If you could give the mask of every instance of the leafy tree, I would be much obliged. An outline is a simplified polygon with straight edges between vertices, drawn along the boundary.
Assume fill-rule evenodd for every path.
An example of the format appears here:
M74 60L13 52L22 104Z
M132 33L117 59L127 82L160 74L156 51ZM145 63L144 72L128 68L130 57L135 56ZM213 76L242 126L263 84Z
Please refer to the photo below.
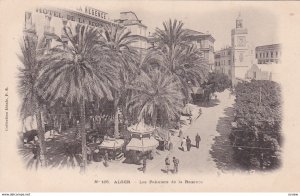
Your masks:
M40 150L40 159L42 167L46 166L46 160L45 156L46 152L44 137L44 129L42 121L43 104L43 100L38 94L38 90L36 86L38 80L38 76L40 69L40 64L43 63L39 58L45 50L45 41L42 37L39 41L37 36L25 35L23 41L20 45L22 54L18 56L24 67L19 68L19 76L18 74L19 82L19 94L21 95L22 99L21 111L20 111L22 119L24 119L29 116L36 116L37 125L38 131L38 138Z
M210 72L207 79L202 85L202 86L204 89L204 95L205 101L209 101L209 99L210 95L216 92L223 92L225 89L230 87L231 86L231 82L227 75L226 75L222 73L214 72Z
M131 80L132 81L133 75L137 69L137 59L138 53L136 49L131 45L137 41L137 37L133 35L132 36L130 31L126 31L126 28L122 27L118 25L108 25L104 27L104 31L102 34L101 44L102 50L106 51L108 55L109 62L116 68L120 82L119 88L114 90L114 106L115 114L114 121L115 119L114 128L115 132L114 133L115 138L119 138L119 130L118 107L120 104L120 99L128 97L128 91L127 87ZM121 103L123 103L122 112L123 110L123 115L126 119L126 111L124 111L126 106L126 100L121 100Z
M163 72L157 69L153 69L148 73L141 71L141 73L136 79L132 88L134 92L129 105L131 111L137 114L138 120L139 122L146 119L151 118L152 124L154 127L157 125L158 115L164 120L160 125L166 124L175 119L179 116L181 111L183 107L183 103L182 101L184 97L179 90L179 83L175 80L173 76Z
M111 100L113 98L111 90L118 78L116 74L116 70L112 67L106 59L106 51L102 50L99 43L100 34L96 28L78 24L75 28L75 32L72 31L70 27L65 27L64 32L68 39L69 44L63 43L58 45L50 50L45 56L42 64L43 66L42 70L39 76L39 82L40 92L47 100L54 101L63 98L67 104L79 104L80 108L81 127L80 131L82 143L82 150L83 168L85 169L87 162L86 139L86 133L85 126L86 122L85 107L85 102L106 97Z
M249 167L272 168L278 166L280 161L281 131L281 93L279 84L272 81L252 81L249 83L245 82L243 83L239 83L236 87L235 119L237 123L238 130L234 130L231 135L231 139L236 146L247 146L245 147L235 148L236 156L238 160L242 160L243 164Z
M208 67L207 63L203 60L202 52L193 45L193 34L189 33L191 32L183 28L183 24L181 21L173 20L175 21L169 20L169 22L163 22L163 29L156 28L155 37L157 41L157 45L155 49L157 50L157 57L159 64L172 74L176 80L180 84L181 90L185 96L186 100L188 100L190 95L187 90L191 88L190 82L194 85L199 85L206 77L208 73Z

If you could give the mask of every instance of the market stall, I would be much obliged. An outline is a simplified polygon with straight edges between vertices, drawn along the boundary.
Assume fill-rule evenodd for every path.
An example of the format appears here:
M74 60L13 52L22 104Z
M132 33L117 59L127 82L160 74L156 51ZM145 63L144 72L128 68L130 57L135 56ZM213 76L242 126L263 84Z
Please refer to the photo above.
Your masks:
M124 156L123 151L122 153L122 148L124 144L124 140L120 139L105 139L99 146L99 150L105 152L105 150L107 151L110 158L110 159L115 160L121 160Z
M159 143L153 136L154 128L143 123L139 123L137 124L132 126L128 128L131 138L130 142L127 144L126 149L128 151L132 151L129 154L133 160L133 162L139 162L142 158L146 156L147 158L152 159L152 151L156 149L158 147Z

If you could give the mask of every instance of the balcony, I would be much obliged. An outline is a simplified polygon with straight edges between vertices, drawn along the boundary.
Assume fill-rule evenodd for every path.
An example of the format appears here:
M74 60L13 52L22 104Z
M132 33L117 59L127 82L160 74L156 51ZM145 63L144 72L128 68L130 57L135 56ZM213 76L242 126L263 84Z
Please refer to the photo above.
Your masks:
M35 24L26 23L28 24L26 24L25 22L24 32L28 33L32 33L35 34L36 32L36 28Z

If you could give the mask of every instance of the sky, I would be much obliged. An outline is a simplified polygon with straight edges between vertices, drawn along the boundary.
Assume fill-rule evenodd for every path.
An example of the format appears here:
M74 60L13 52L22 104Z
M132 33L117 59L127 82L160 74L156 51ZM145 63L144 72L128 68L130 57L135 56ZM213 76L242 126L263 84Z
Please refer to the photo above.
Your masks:
M151 33L158 27L161 28L163 21L167 21L169 19L175 19L180 20L184 23L184 27L205 33L208 32L216 39L215 44L215 51L230 45L231 35L231 30L235 25L235 20L240 12L243 19L244 25L248 30L248 41L253 47L267 44L280 43L276 34L278 27L278 19L270 7L259 6L257 2L255 6L239 2L224 2L182 1L100 1L92 1L85 4L79 4L83 7L87 5L108 13L111 19L115 19L119 18L119 13L123 11L131 11L135 12L139 19L148 27L147 31ZM80 6L76 4L73 8Z

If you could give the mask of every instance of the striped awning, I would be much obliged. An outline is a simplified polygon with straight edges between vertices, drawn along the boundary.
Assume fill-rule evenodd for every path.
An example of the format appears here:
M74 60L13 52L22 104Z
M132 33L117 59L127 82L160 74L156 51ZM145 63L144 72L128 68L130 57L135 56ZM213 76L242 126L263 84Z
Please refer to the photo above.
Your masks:
M153 137L149 137L151 138L132 138L128 144L127 143L126 150L134 150L143 152L152 150L157 148L159 144L159 142Z
M104 140L99 146L99 148L113 149L117 149L122 147L124 144L124 140L120 139L115 139L117 140Z

